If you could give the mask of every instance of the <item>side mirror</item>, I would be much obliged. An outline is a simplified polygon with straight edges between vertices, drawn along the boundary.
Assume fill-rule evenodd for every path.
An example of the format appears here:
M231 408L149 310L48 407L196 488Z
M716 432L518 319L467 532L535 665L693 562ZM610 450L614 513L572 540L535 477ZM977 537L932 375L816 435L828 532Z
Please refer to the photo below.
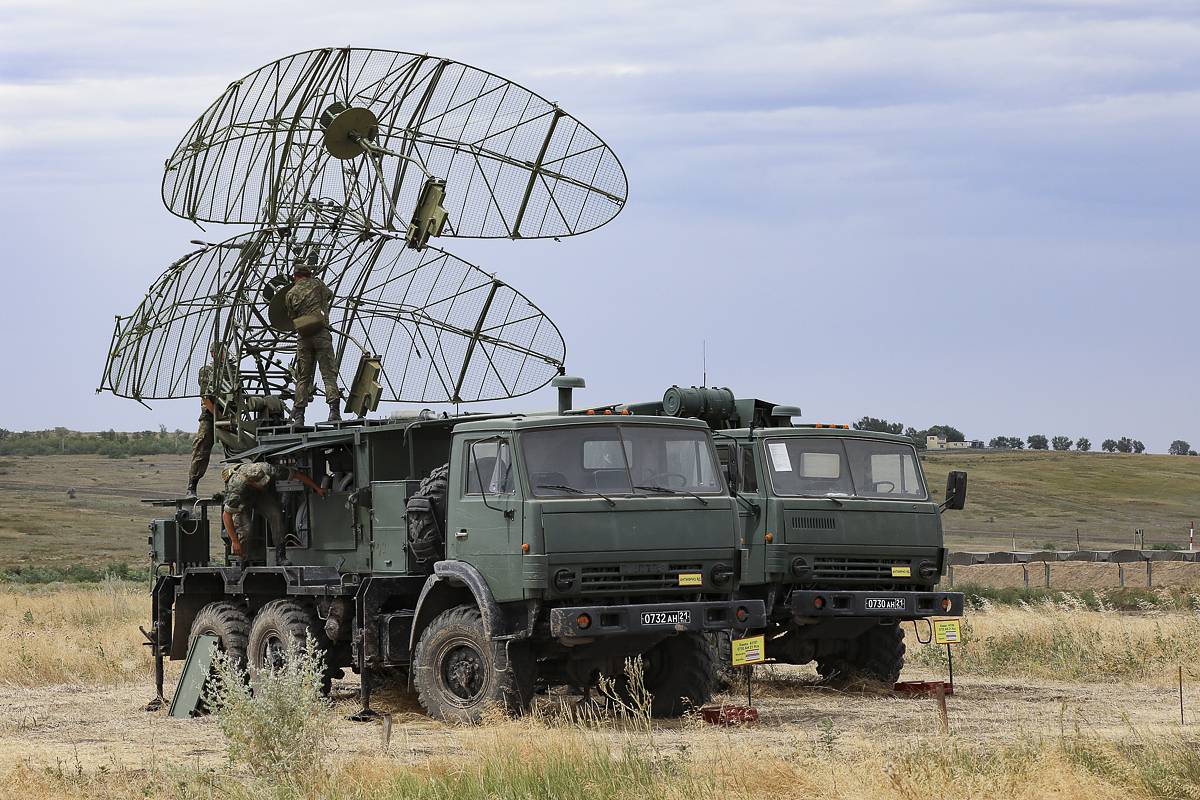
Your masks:
M738 452L736 448L729 449L729 459L725 465L725 475L730 493L734 495L738 494L739 482L739 477Z
M946 493L942 508L952 510L962 510L965 505L967 490L967 473L963 471L950 471L947 477Z

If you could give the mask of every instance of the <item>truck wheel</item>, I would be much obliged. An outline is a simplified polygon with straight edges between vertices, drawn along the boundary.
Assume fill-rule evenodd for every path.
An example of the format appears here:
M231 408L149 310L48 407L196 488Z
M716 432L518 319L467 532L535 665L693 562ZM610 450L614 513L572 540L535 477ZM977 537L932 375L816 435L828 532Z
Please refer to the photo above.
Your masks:
M429 500L430 511L414 509L408 510L408 535L412 552L416 559L421 562L435 561L444 558L445 548L445 531L447 518L446 499L448 492L448 484L449 464L434 469L423 481L410 499L422 498Z
M226 653L237 666L244 667L246 663L248 637L250 622L247 614L240 605L230 601L217 601L205 605L198 612L192 623L189 633L189 648L200 635L209 634L217 637L220 650Z
M312 608L294 600L278 599L267 603L259 609L250 627L247 655L251 677L268 665L278 668L282 665L290 642L295 641L298 648L303 649L306 643L306 635L311 635L319 648L326 651L325 657L327 661L329 644L324 634L323 627L317 624ZM322 680L322 694L328 694L331 688L333 673L327 663Z
M487 708L500 708L511 714L520 714L528 708L533 693L535 672L524 648L517 654L517 642L511 647L509 669L502 671L496 669L492 642L487 634L479 610L471 605L463 605L441 612L422 633L418 642L413 667L413 679L421 705L431 717L448 722L478 724Z
M848 681L856 679L874 680L892 687L898 679L904 662L906 649L903 629L898 625L876 625L850 642L846 651L837 657L817 660L817 672L827 681Z
M717 654L712 644L703 634L688 633L669 636L642 655L643 680L646 689L651 695L650 712L653 717L679 717L690 708L697 708L710 701L717 683ZM623 679L617 684L627 694L627 680Z
M726 692L736 685L741 677L741 669L732 666L732 652L731 635L727 630L706 635L714 654L714 682L713 687L715 692Z

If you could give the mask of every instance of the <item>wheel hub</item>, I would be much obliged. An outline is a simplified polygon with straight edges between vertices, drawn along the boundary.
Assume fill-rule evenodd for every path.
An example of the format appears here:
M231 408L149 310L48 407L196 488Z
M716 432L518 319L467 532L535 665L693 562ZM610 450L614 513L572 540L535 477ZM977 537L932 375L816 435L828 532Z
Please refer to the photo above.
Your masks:
M443 660L442 676L444 685L455 698L468 701L473 699L481 693L484 682L484 666L482 657L474 647L464 644L459 644L451 649Z

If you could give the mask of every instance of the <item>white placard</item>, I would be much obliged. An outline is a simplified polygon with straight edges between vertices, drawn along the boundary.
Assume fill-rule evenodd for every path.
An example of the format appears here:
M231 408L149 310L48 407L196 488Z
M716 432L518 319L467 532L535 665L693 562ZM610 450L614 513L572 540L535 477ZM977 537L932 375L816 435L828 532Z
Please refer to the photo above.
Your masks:
M774 470L778 472L792 472L792 466L786 443L780 442L773 442L768 444L769 452L771 457Z

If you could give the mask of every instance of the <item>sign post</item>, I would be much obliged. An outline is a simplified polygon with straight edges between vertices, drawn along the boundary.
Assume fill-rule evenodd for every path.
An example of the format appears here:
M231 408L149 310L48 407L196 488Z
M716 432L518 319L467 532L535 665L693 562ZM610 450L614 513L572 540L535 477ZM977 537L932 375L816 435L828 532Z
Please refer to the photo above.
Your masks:
M947 650L950 690L953 694L953 673L952 646L961 643L961 629L959 620L937 620L933 622L935 644L945 645Z
M1195 529L1195 525L1194 520L1189 523L1189 552L1193 552L1195 549L1195 541L1194 537Z
M760 635L731 640L731 664L735 667L745 667L747 682L747 706L752 708L752 681L754 664L765 662L765 636Z

